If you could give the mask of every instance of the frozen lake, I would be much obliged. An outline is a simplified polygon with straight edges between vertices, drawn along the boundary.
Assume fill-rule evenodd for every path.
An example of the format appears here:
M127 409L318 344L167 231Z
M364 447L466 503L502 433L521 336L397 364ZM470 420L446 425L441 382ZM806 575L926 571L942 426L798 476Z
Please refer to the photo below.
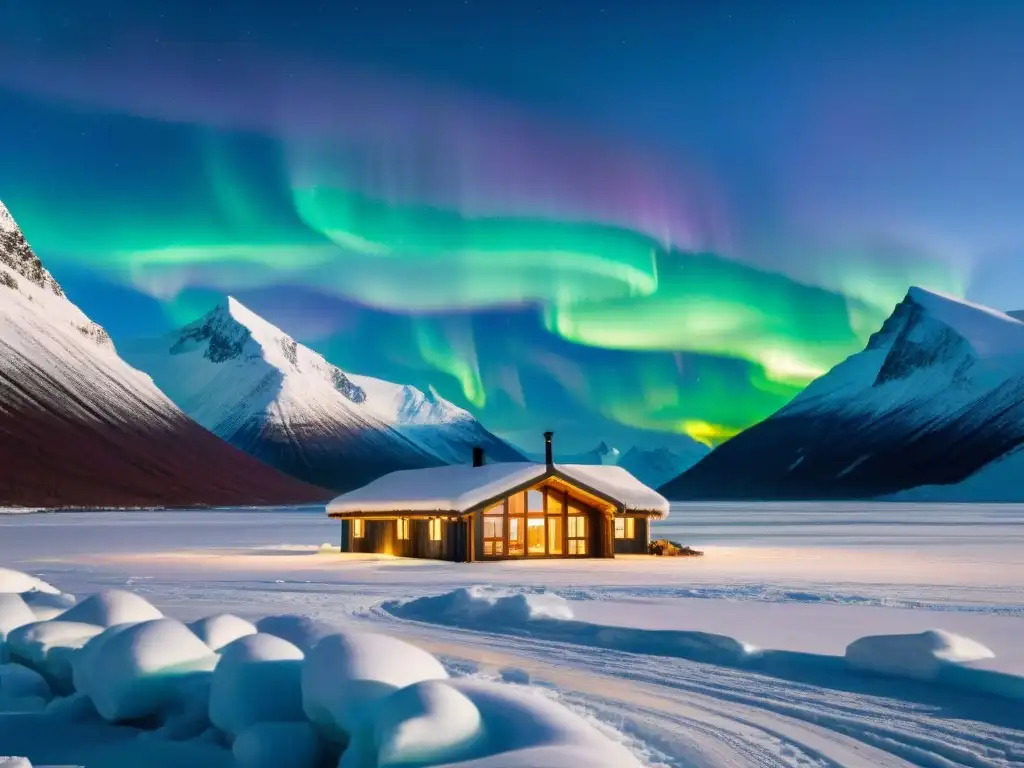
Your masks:
M985 668L1024 673L1024 506L871 504L677 504L654 533L705 549L705 557L458 564L318 553L321 544L337 542L338 526L319 509L37 514L0 516L0 564L25 570L77 595L112 587L132 588L169 614L186 620L226 610L250 618L279 613L299 613L400 635L483 675L513 668L615 730L649 766L741 765L1009 765L1024 762L1024 709L1003 700L850 676L834 663L848 643L864 635L943 628L973 637L997 653ZM380 608L386 602L440 594L476 584L499 590L552 591L569 601L577 622L626 629L631 646L617 649L607 633L601 650L583 647L569 637L520 637L496 625L485 630L408 620ZM706 663L643 642L663 631L696 631L720 633L758 647L806 655L813 663L764 674Z

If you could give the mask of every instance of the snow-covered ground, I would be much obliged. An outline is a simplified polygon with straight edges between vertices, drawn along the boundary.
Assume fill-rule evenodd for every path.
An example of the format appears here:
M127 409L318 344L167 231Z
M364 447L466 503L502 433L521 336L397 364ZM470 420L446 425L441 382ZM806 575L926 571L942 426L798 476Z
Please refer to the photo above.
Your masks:
M613 561L548 561L465 565L336 554L320 546L337 541L338 526L319 510L38 514L0 517L0 563L38 576L66 592L83 595L109 588L131 589L171 616L187 621L225 611L250 619L281 613L298 613L371 629L411 641L443 659L451 671L533 685L580 712L650 766L773 765L1007 765L1024 763L1024 707L1018 678L1024 671L1024 507L890 504L679 505L656 534L704 549L704 558L618 558ZM842 658L847 645L869 635L904 635L899 641L860 645L876 670L895 658L898 676L870 675ZM966 662L950 661L961 647L940 634L906 638L933 628L972 638L995 655ZM0 729L0 754L7 754L11 730Z

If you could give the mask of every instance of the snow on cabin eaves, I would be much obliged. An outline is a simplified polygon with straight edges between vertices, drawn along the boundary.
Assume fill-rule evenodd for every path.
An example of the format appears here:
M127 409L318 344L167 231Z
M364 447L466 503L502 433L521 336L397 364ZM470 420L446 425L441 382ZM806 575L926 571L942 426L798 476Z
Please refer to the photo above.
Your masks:
M392 472L360 488L338 496L327 505L327 515L342 516L359 513L465 513L494 497L519 486L540 480L549 474L546 464L526 462L510 462L485 465L481 467L458 465ZM558 474L600 493L622 505L627 511L646 512L665 517L669 512L669 501L619 466L556 464L554 468Z

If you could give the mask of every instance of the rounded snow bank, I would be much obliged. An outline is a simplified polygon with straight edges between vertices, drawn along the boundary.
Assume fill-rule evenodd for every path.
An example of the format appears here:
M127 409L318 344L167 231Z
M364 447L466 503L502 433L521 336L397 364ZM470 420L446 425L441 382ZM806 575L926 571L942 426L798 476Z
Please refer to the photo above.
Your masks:
M59 590L42 580L19 571L11 569L0 567L0 593L11 593L40 592L52 594L60 594Z
M60 617L62 621L90 624L105 628L127 623L145 622L162 618L163 614L140 596L124 590L108 590L90 596L67 610Z
M209 713L210 721L231 737L237 737L251 726L262 723L300 721L304 719L301 682L303 653L299 648L283 639L266 634L254 634L239 639L224 648L214 672L210 690Z
M29 606L20 595L13 593L0 593L0 663L6 662L8 656L7 645L7 636L11 631L36 621L35 615Z
M371 746L354 742L342 757L341 768L408 768L441 765L468 765L534 768L585 766L589 768L640 768L640 763L621 745L611 741L588 722L535 689L467 679L424 682L395 692L374 710ZM348 761L349 754L358 755L362 762ZM357 738L366 739L366 729Z
M46 621L56 618L76 604L75 596L68 594L59 594L37 591L20 593L22 599L30 607L37 621Z
M470 698L444 681L431 680L412 685L397 691L382 702L373 721L372 734L377 766L433 765L460 761L478 751L485 738L483 720L479 710Z
M50 687L44 678L33 670L18 664L0 664L0 712L22 712L41 711L52 698Z
M557 594L546 592L509 592L480 587L474 587L404 602L394 601L384 603L383 608L399 618L444 625L526 636L635 653L685 658L697 661L735 665L747 663L759 651L756 647L733 637L697 631L661 630L608 626L574 620L571 604Z
M108 721L129 720L164 714L177 702L179 688L188 676L213 669L218 657L183 624L173 619L163 618L132 625L112 627L90 642L76 660L75 681L78 691L88 696L101 716Z
M32 668L44 675L56 693L63 695L72 692L72 660L75 653L94 637L103 632L103 628L92 624L60 620L30 623L8 633L7 644L10 658Z
M0 768L33 768L31 762L24 757L0 756Z
M258 630L253 624L241 618L231 614L221 614L204 618L188 624L190 630L213 650L218 651L239 638L256 634Z
M256 622L256 626L259 632L279 637L293 644L307 654L321 640L328 636L344 631L342 626L325 620L290 614L284 614L266 617Z
M305 722L288 723L260 723L248 728L239 735L233 746L233 754L238 768L314 768L322 763L325 752L324 747L312 726Z
M857 670L928 681L934 681L942 670L948 665L994 658L995 654L977 641L942 630L929 630L918 634L869 636L856 640L847 647L845 655L847 664Z
M427 622L463 626L514 626L541 619L567 621L573 619L572 607L564 598L549 592L529 593L502 591L476 586L468 588L461 588L441 595L418 598L404 603L387 603L388 610L404 618Z
M370 716L376 704L396 690L427 680L447 679L448 675L441 663L428 652L393 637L351 630L323 638L308 654L302 666L302 697L305 714L326 739L345 745L364 719Z

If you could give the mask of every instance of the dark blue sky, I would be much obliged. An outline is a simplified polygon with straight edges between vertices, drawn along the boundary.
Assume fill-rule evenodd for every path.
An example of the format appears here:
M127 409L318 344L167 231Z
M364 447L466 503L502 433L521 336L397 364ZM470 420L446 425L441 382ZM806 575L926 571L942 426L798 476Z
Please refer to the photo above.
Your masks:
M766 396L747 364L772 376L812 375L851 350L912 283L922 283L1004 308L1024 308L1024 4L1017 2L818 2L490 1L388 2L97 2L0 0L0 194L72 297L118 339L158 332L190 318L219 294L231 292L348 367L434 387L483 413L508 397L536 408L570 398L614 422L680 431L682 422L706 421L735 428L785 402L786 392ZM372 237L395 237L395 219L351 221L349 208L310 212L301 195L317 185L354 191L393 206L412 204L457 211L465 222L481 215L618 227L654 238L656 249L715 252L728 263L711 278L703 265L683 280L649 283L617 246L590 263L552 252L550 292L530 259L539 234L521 229L483 271L460 267L458 291L421 278L422 260L447 220L403 219L401 257L386 269L356 257L380 252ZM678 355L719 359L722 381L749 383L749 400L733 419L697 381L672 381ZM612 273L650 300L614 327L578 305L606 300ZM521 397L504 362L486 363L484 349L502 348L511 326L546 363L509 362L529 391ZM599 380L634 364L638 399L625 406L621 383L572 393L568 380ZM782 300L753 306L768 274L793 281ZM373 329L407 323L408 349L385 348ZM841 314L848 326L825 344L798 332L800 322L833 328ZM640 332L629 319L654 311L679 334ZM786 320L743 322L741 332L722 330L722 319L769 312ZM312 252L328 243L342 248L327 267ZM573 231L569 251L587 252L590 234ZM683 261L659 255L655 278ZM494 396L473 404L471 378ZM806 306L837 308L837 316L806 316ZM493 419L514 423L516 409L506 403ZM752 351L758 339L773 350L770 361ZM820 288L836 300L798 298ZM442 227L410 245L409 234Z

